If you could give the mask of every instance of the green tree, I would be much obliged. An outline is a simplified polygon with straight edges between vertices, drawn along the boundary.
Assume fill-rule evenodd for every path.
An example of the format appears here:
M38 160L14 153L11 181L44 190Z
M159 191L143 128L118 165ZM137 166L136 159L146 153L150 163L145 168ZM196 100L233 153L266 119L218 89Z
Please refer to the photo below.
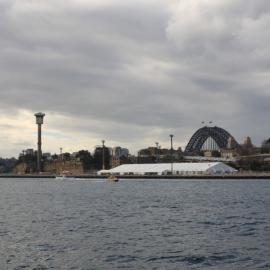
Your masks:
M93 157L94 168L97 170L101 170L102 169L103 157L103 148L101 147L96 147ZM105 147L104 149L104 153L105 169L109 169L110 167L110 152L109 148Z
M83 164L84 171L88 171L92 169L93 169L93 158L91 154L88 150L81 150L77 153L76 158L79 158L80 160Z

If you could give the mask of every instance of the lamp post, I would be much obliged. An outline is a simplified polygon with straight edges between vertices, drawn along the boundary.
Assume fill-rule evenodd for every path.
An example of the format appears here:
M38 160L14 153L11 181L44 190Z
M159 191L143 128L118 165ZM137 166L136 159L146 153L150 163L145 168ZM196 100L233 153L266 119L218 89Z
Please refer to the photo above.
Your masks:
M159 159L159 143L158 142L154 143L156 144L156 163L158 163Z
M102 140L102 170L105 170L105 140Z
M60 147L60 160L63 161L63 149L64 148Z
M173 174L173 139L174 135L171 134L170 136L171 144L171 174Z
M36 119L36 123L38 126L38 140L37 144L38 148L37 155L37 173L40 173L41 169L41 164L42 152L41 147L42 143L41 136L41 127L43 123L43 121L45 114L40 112L35 114Z

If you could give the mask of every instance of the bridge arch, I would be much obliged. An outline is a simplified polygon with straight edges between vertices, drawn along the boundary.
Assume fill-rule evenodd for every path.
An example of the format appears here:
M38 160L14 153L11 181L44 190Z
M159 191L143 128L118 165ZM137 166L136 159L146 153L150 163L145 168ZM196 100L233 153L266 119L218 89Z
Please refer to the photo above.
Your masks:
M204 144L207 140L207 139L212 138L220 149L225 148L227 148L229 138L232 138L232 135L224 129L214 126L216 127L209 127L205 126L196 131L191 138L187 145L185 150L185 154L191 154L198 153L201 151Z

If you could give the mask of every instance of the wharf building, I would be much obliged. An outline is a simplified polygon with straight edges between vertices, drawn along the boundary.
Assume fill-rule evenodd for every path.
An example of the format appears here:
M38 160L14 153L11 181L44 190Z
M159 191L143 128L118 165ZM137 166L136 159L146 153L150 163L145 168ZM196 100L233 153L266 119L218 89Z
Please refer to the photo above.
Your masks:
M83 164L80 160L70 157L69 153L65 153L61 155L52 155L49 153L42 153L42 172L50 174L61 174L63 171L70 172L70 174L81 174L84 172L83 168ZM37 157L37 151L32 149L23 150L19 156L19 160L14 169L13 172L17 174L31 174L37 172L37 165L36 161Z
M79 175L84 173L83 163L81 161L74 159L70 160L62 159L59 159L55 160L51 160L46 162L45 161L43 166L44 168L44 172L51 173L49 174L54 174L58 175L64 173L72 175Z
M37 151L31 148L23 150L19 155L19 158L17 163L13 170L14 173L23 174L35 173L37 170L37 161L36 163L37 157Z
M257 155L261 154L262 149L253 145L250 137L248 136L247 136L242 144L238 144L235 140L234 138L230 137L226 148L220 149L220 154L222 158L233 159L237 160L243 156L246 156Z
M141 164L146 163L164 163L169 162L173 159L174 162L178 162L183 160L183 153L181 147L175 150L174 148L173 150L169 149L156 147L147 147L149 148L142 149L138 151L137 163Z

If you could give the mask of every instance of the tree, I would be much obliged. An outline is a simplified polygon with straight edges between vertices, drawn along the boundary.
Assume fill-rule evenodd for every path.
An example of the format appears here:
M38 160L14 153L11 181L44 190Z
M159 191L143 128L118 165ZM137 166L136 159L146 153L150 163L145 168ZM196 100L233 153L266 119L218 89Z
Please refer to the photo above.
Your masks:
M71 160L71 154L67 152L65 153L63 153L63 159L67 161Z
M93 158L91 154L88 150L81 150L76 154L76 158L79 158L82 163L83 163L83 167L84 171L88 171L92 169L93 167Z
M0 158L0 172L3 173L8 173L12 172L18 161L17 159L13 158L4 159Z
M93 157L94 168L98 170L100 170L102 169L103 161L103 147L96 147ZM104 148L104 155L105 169L109 169L110 167L110 152L109 148L105 147Z

